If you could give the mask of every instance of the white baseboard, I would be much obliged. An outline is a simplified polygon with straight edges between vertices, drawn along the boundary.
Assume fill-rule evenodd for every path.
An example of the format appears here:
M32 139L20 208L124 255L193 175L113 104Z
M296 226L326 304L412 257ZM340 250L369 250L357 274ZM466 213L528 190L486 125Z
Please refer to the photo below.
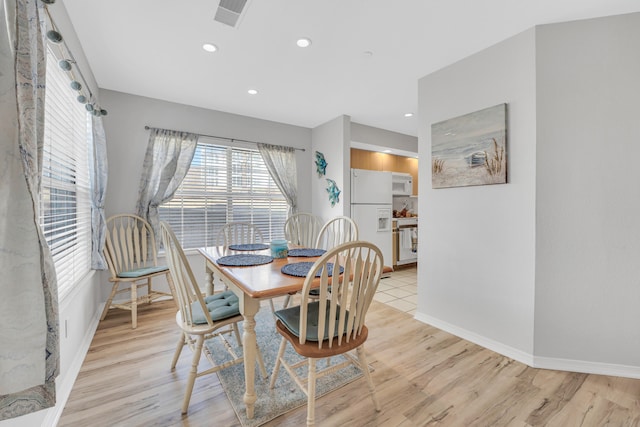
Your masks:
M605 363L536 356L511 347L460 327L422 313L416 313L415 318L421 322L425 323L508 357L535 368L566 371L611 376L640 379L640 366L617 365Z
M415 318L420 321L474 343L525 364L529 366L533 366L533 357L532 355L499 342L490 339L483 336L422 313L416 313Z
M98 308L92 319L90 324L87 329L77 353L62 381L56 385L56 405L48 410L47 414L42 424L42 427L51 427L57 425L83 363L100 321L100 316L104 307L104 302Z

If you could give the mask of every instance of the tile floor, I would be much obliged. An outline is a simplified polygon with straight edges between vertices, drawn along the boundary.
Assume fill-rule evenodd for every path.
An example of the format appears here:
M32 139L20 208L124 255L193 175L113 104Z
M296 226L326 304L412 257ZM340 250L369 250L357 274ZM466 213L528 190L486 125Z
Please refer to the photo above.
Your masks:
M414 316L417 303L417 267L399 269L391 273L390 277L381 279L374 300L384 303L397 309L408 313Z

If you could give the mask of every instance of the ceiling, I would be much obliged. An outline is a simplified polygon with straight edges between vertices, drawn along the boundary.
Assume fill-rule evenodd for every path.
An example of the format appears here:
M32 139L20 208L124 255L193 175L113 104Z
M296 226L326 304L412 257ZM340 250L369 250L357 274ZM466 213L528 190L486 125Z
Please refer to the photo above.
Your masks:
M63 0L98 84L101 88L311 128L344 114L354 122L402 133L417 136L417 114L407 119L403 114L418 110L417 79L536 25L640 11L640 0L249 0L236 28L213 21L219 0ZM312 46L303 49L294 43L301 37L312 38ZM218 52L208 54L201 47L208 42L217 45ZM259 90L257 96L246 93L251 87Z

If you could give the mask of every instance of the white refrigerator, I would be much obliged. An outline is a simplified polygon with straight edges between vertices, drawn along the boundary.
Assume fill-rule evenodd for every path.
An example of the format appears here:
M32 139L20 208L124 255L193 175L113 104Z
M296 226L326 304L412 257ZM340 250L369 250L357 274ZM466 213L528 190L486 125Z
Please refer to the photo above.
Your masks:
M351 169L351 216L358 226L359 239L371 242L380 248L383 255L385 265L393 266L392 251L392 172L386 172L356 169Z

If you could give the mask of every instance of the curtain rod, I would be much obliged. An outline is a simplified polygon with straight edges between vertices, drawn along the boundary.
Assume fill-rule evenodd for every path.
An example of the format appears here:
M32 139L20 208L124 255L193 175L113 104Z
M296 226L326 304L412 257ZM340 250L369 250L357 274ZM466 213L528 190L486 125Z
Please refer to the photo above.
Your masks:
M236 141L241 142L256 144L260 143L258 142L234 138L231 138L218 136L206 134L201 134L197 133L198 136L214 138L226 140L232 142ZM305 151L307 150L303 148L289 147L301 151ZM144 126L145 130L150 130L151 128L150 126L146 125ZM278 145L276 144L270 144L273 145Z

